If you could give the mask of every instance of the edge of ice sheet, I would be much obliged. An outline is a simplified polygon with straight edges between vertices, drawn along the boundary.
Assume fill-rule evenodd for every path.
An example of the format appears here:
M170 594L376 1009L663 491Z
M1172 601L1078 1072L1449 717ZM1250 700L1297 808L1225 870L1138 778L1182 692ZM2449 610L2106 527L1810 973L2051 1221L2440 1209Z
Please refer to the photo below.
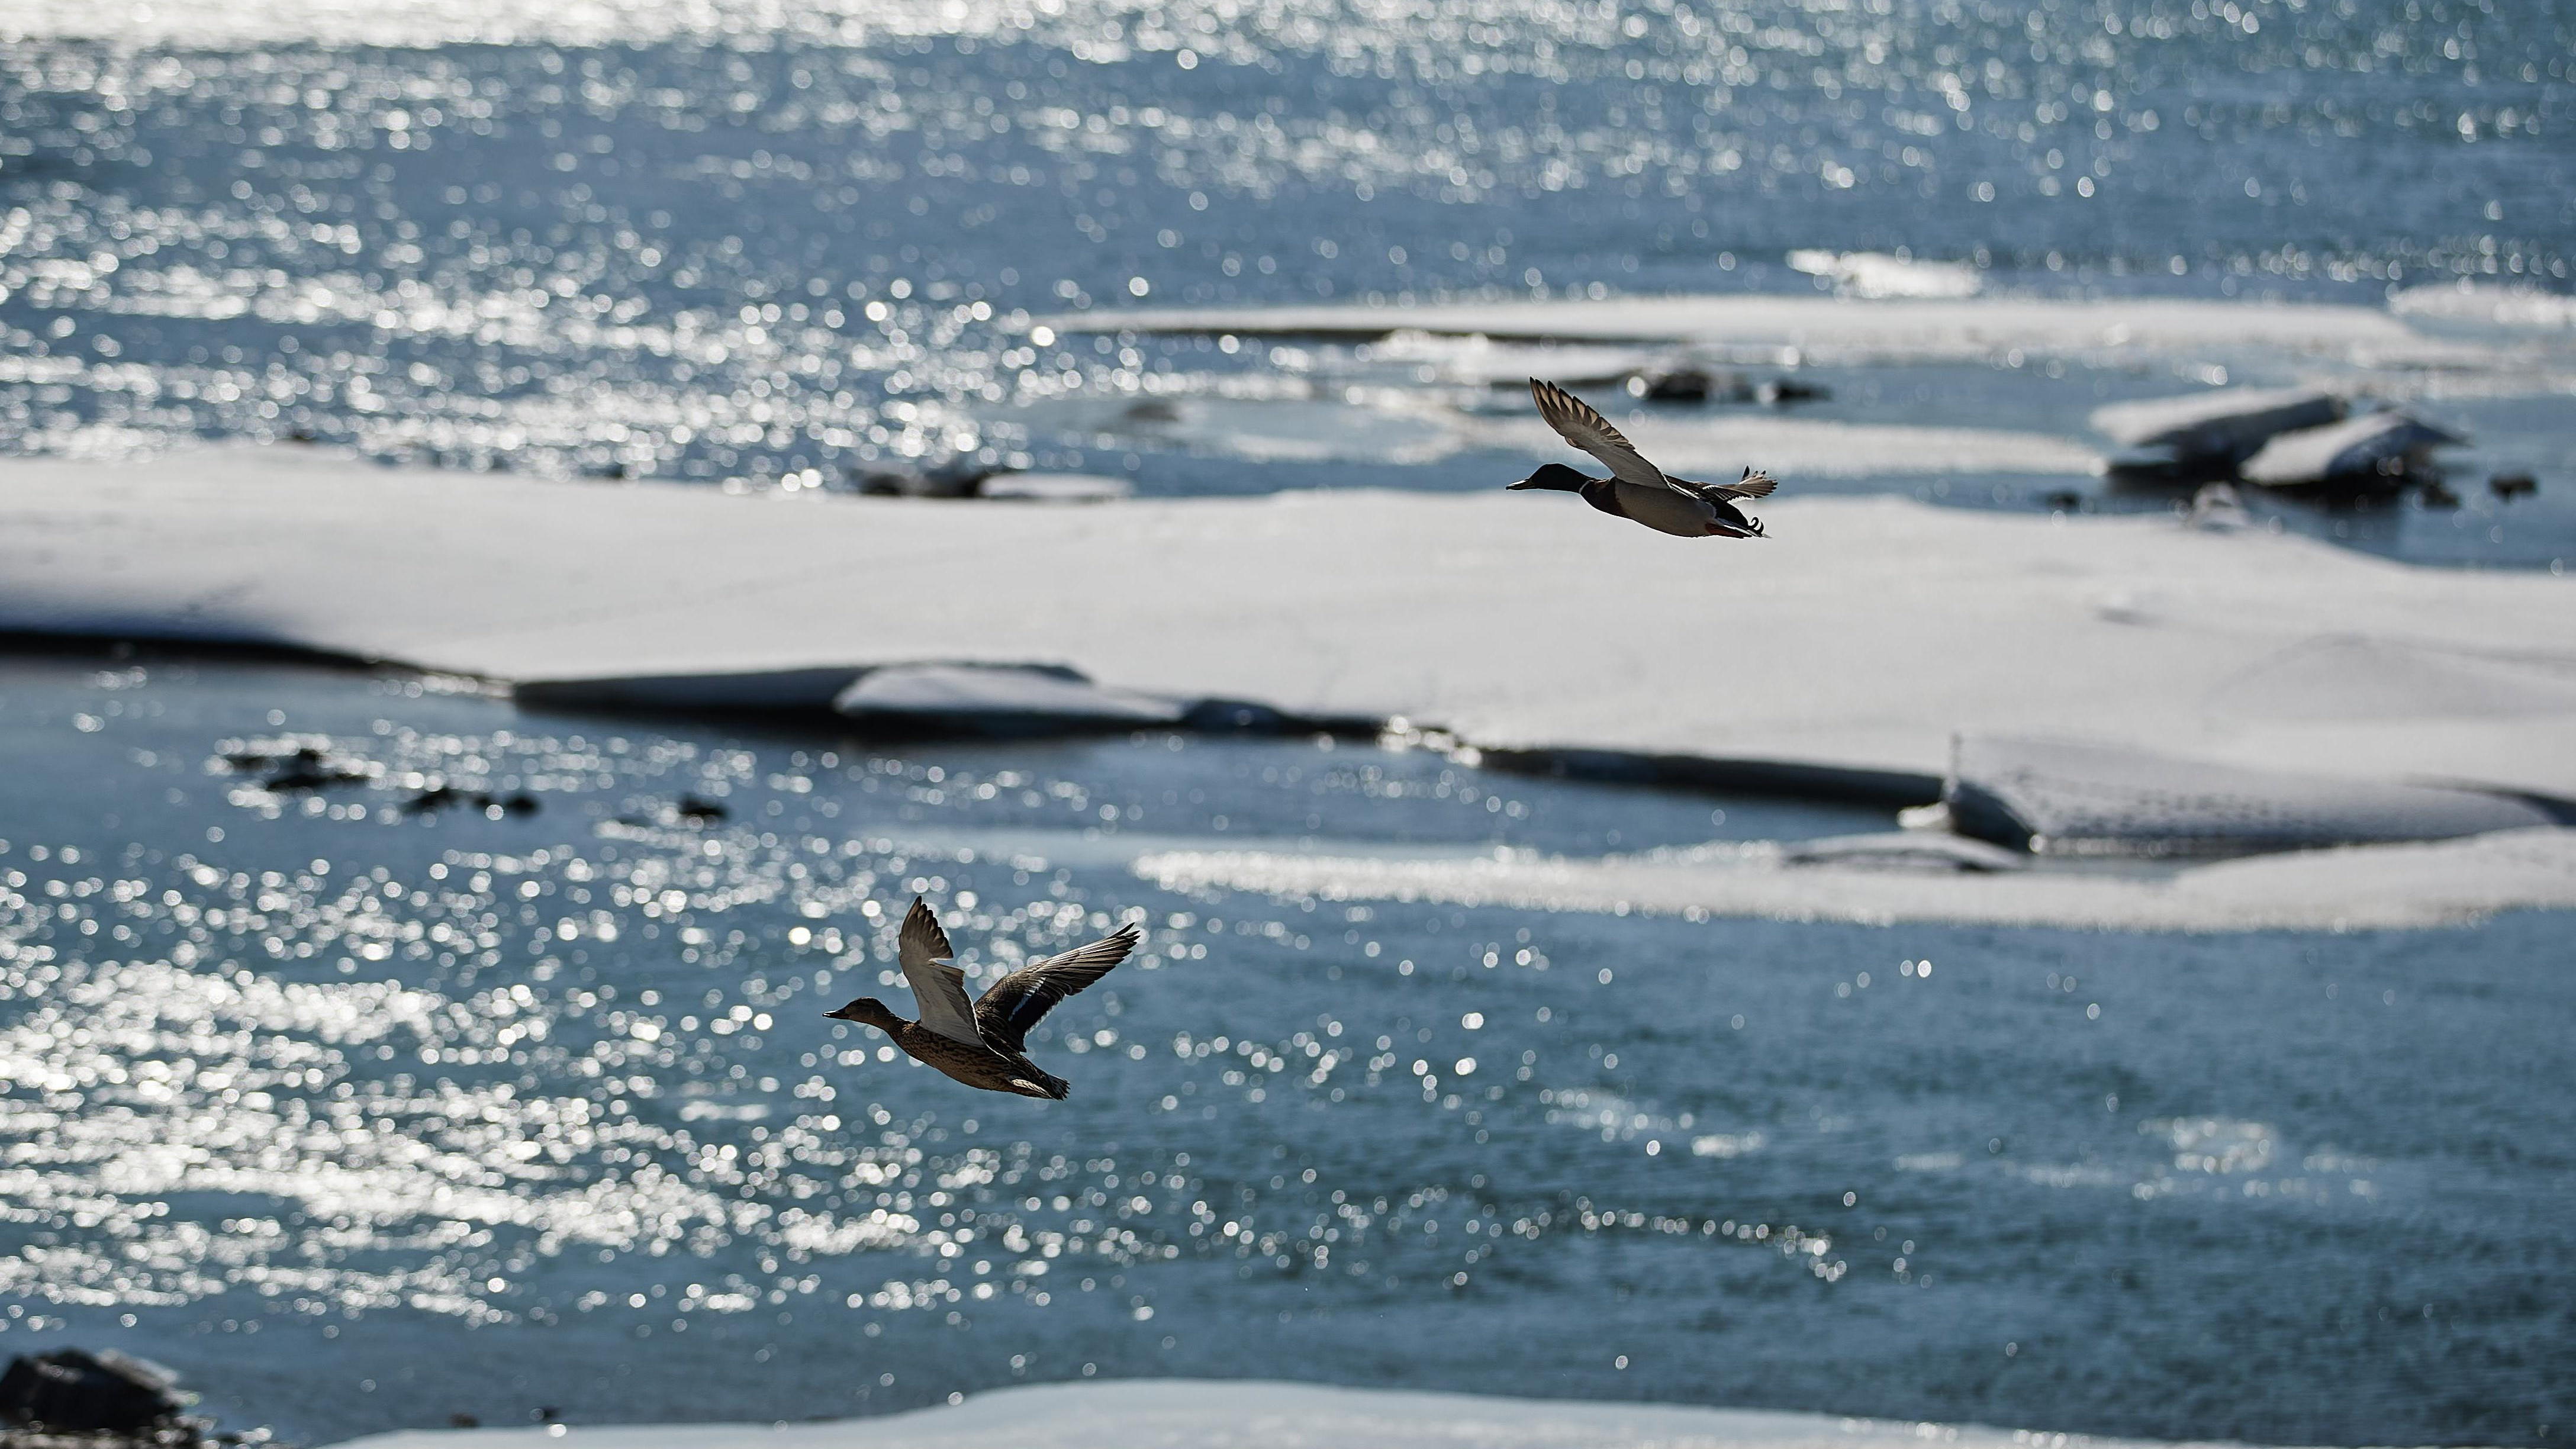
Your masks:
M1850 1418L1833 1415L1598 1401L1547 1400L1258 1381L1151 1380L1018 1386L972 1396L961 1404L870 1418L811 1423L548 1427L398 1432L348 1441L345 1449L514 1449L567 1444L609 1449L957 1449L1006 1443L1017 1449L1185 1449L1222 1444L1234 1449L1416 1449L1429 1443L1455 1449L1899 1449L1928 1442L1965 1449L2012 1449L2034 1435L1989 1428ZM2114 1449L2155 1443L2064 1434L2066 1444Z
M2576 829L2542 828L2429 844L2364 846L2237 859L2159 874L2031 869L1993 873L1873 869L1798 863L1779 846L1758 842L1589 860L1506 854L1448 860L1329 857L1266 852L1172 851L1139 856L1134 872L1168 891L1211 887L1341 901L1384 900L1551 911L1745 917L1882 925L1911 921L2176 932L2411 929L2470 923L2512 909L2576 909Z
M2144 298L2069 300L2006 296L1965 299L1857 298L1749 293L1619 297L1596 300L1511 298L1418 302L1102 309L1035 319L1059 332L1239 333L1369 339L1402 329L1520 341L1637 342L1799 349L1815 358L1981 359L2003 349L2062 351L2184 348L2217 345L2395 361L2454 361L2488 351L2426 336L2387 310L2344 304L2265 303Z

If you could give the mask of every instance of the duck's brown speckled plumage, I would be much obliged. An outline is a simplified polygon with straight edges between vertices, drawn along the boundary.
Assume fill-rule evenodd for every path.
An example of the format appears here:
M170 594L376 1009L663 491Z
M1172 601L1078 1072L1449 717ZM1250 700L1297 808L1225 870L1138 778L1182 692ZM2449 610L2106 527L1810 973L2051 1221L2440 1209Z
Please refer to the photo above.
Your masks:
M908 1055L969 1086L990 1091L1060 1100L1067 1096L1070 1083L1041 1069L1024 1053L1026 1034L1057 1002L1086 988L1126 958L1141 938L1133 923L1101 940L1031 964L1000 979L969 1008L963 994L963 972L953 964L953 951L926 902L917 897L906 917L901 935L900 963L921 1004L922 1020L906 1020L872 997L855 1000L827 1016L877 1027Z

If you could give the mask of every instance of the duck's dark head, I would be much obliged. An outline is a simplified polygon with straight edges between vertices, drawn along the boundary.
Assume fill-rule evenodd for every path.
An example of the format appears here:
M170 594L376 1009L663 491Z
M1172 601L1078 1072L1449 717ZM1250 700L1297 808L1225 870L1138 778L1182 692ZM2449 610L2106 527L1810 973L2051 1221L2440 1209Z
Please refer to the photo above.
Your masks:
M1512 490L1542 490L1578 492L1591 480L1577 470L1561 464L1546 464L1525 479L1507 486Z
M890 1032L903 1024L903 1020L882 1002L874 998L859 998L840 1008L825 1014L828 1018L857 1022Z

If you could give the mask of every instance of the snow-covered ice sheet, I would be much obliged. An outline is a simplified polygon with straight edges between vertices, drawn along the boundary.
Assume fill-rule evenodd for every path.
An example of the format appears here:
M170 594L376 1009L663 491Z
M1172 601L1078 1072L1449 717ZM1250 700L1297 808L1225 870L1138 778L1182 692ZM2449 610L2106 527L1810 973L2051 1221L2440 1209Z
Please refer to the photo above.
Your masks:
M1106 689L1266 703L1306 717L1401 715L1483 746L1576 748L1944 774L1956 732L2041 733L2254 767L2576 794L2576 584L2550 574L2419 569L2266 532L2207 533L2158 518L2038 518L1935 508L1900 499L1797 498L1794 477L1764 509L1769 541L1679 541L1598 516L1567 497L1337 492L1047 509L386 470L291 448L215 449L120 466L37 459L0 462L0 630L286 644L507 680L595 679L907 663L1066 664Z
M1262 1382L1144 1380L1011 1388L972 1397L961 1404L869 1419L787 1424L622 1426L402 1432L349 1441L349 1449L501 1449L558 1445L603 1449L976 1449L1005 1444L1014 1449L1341 1449L1699 1449L1895 1449L1928 1443L1964 1449L2021 1449L2035 1436L1988 1428L1681 1406L1538 1400ZM2047 1435L2048 1442L2107 1448L2151 1442Z

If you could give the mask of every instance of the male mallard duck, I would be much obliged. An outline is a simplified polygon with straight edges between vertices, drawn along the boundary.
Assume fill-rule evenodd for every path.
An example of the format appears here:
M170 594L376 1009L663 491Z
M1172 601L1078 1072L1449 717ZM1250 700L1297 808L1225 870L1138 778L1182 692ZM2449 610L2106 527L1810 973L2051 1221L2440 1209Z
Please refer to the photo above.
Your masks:
M1762 525L1735 508L1733 500L1766 497L1777 485L1768 475L1748 467L1737 484L1716 486L1668 476L1646 459L1599 412L1554 384L1531 378L1530 386L1541 415L1560 436L1610 469L1610 478L1592 478L1561 464L1549 464L1509 488L1576 492L1592 507L1666 533L1686 537L1763 537Z
M953 963L951 945L928 904L917 896L903 922L899 939L899 964L919 1004L920 1021L905 1020L874 998L859 998L826 1016L873 1026L887 1033L904 1053L967 1085L986 1090L1060 1100L1068 1095L1069 1083L1038 1068L1024 1053L1025 1035L1057 1002L1088 987L1125 959L1140 941L1140 929L1131 922L1103 939L1033 963L1003 977L970 1006L964 988L965 973Z

